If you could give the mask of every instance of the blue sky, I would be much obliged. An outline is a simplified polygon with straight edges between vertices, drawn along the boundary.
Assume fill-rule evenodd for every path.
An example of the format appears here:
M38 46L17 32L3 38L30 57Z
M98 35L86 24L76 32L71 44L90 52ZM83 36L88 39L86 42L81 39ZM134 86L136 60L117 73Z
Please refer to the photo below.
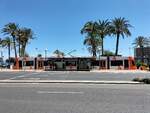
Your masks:
M2 29L4 25L10 22L17 22L20 26L32 28L37 38L30 43L27 48L27 52L32 56L34 56L38 53L44 54L45 47L47 48L50 56L54 50L59 49L67 53L72 50L76 49L77 50L73 55L83 56L90 55L86 49L86 48L83 44L84 36L80 34L80 30L87 21L92 21L107 19L112 19L115 17L124 17L129 20L134 27L130 29L133 35L124 39L120 38L119 52L125 56L133 55L133 47L131 44L135 38L140 35L146 36L150 36L150 10L149 3L150 5L150 0L0 0L0 29ZM104 49L115 51L115 47L116 39L115 37L106 37L104 41ZM3 50L6 55L7 56L6 50ZM0 37L4 37L1 33ZM37 52L35 48L38 48ZM128 49L131 48L131 51Z

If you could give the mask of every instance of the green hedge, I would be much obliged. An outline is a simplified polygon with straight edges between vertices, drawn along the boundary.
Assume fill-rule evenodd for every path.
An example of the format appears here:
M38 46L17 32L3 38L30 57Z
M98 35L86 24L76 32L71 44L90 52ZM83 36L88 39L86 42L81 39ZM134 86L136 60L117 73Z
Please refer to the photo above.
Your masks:
M141 82L146 84L150 84L150 78L134 78L133 81L137 82Z

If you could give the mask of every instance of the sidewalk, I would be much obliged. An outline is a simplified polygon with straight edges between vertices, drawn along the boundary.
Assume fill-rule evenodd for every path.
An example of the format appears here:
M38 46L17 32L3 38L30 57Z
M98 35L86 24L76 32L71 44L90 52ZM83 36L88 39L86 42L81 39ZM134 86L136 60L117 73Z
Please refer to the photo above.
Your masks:
M97 70L85 71L88 72L92 72L105 73L150 73L150 71L142 70L115 70L109 69L111 70ZM23 71L30 72L61 72L61 71L51 71L37 70L26 70L28 69L24 70L19 70L5 69L0 69L0 72L25 72ZM66 72L67 71L63 71L62 72ZM76 71L74 72L78 72L80 71ZM69 71L72 72L74 71ZM68 70L67 72L69 72ZM83 72L82 70L81 72Z
M150 71L142 70L92 70L89 72L93 72L106 73L150 73Z
M0 72L47 72L43 70L26 70L28 69L23 70L19 70L13 69L15 70L11 69L0 69Z

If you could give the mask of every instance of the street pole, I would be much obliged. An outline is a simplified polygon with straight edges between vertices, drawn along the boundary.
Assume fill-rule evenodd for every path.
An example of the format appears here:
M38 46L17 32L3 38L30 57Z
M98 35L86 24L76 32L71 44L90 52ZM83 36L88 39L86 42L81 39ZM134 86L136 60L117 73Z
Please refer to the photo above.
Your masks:
M45 66L44 64L45 68L46 70L46 65L47 53L48 49L45 49Z
M2 71L3 59L3 53L1 49L1 69Z
M47 57L47 53L48 49L45 49L45 61Z

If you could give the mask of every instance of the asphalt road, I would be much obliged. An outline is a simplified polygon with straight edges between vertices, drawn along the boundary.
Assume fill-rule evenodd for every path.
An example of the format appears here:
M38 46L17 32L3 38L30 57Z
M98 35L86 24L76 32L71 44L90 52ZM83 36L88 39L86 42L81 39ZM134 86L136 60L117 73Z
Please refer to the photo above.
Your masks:
M116 73L102 72L98 73L100 72L74 72L64 71L60 72L62 71L55 72L51 71L49 72L0 72L0 80L110 80L114 81L119 80L132 80L132 79L137 77L141 77L145 78L146 77L150 78L150 72L146 73L137 73L139 72L133 73L118 73L120 72Z
M149 113L150 111L150 89L149 85L97 85L65 84L0 84L0 113Z

